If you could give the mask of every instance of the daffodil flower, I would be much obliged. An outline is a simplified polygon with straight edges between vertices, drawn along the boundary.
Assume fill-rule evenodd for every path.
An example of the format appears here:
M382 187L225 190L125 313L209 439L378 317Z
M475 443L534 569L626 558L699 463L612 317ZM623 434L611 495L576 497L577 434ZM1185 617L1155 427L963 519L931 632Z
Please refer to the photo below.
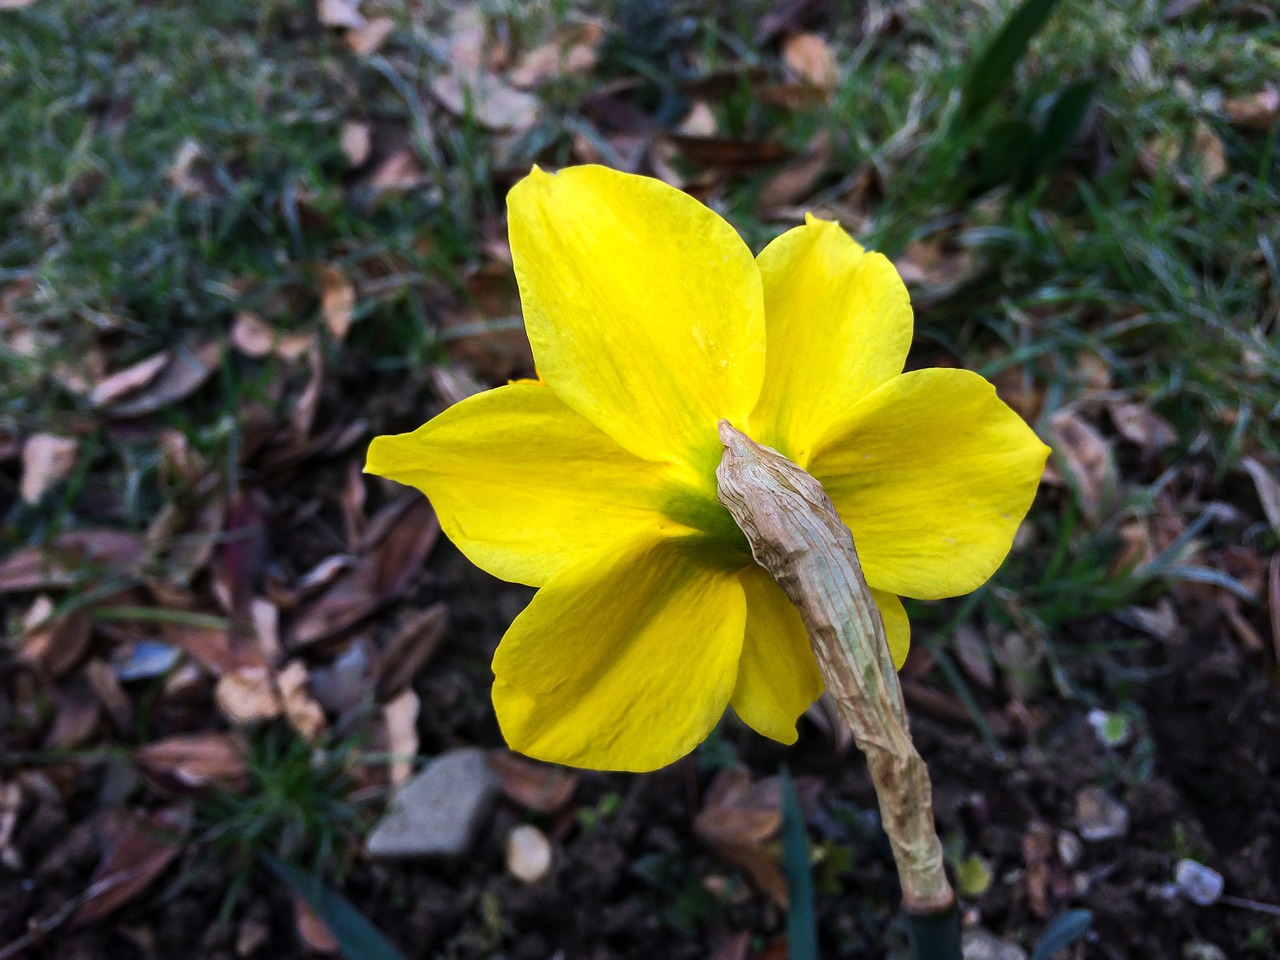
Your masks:
M746 541L717 497L721 418L789 458L818 479L850 528L899 667L909 646L909 624L898 595L932 600L972 591L999 567L1037 488L1048 450L983 378L958 368L902 371L913 334L908 292L888 259L860 247L836 224L809 217L754 256L729 224L708 207L657 180L584 165L550 175L535 168L508 196L510 243L529 338L541 380L501 386L459 402L412 433L374 439L367 470L417 488L431 498L445 532L473 563L499 577L540 588L503 638L493 660L495 710L508 743L529 756L576 766L640 771L658 768L688 753L711 732L728 705L755 731L788 744L796 739L796 720L822 692L823 685L800 616L774 581L754 563Z

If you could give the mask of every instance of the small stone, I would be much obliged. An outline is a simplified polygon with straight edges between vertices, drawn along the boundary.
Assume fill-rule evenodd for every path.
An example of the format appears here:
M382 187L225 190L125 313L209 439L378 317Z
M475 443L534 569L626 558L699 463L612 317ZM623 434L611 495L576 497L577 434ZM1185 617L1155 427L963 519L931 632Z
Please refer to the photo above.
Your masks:
M961 946L964 960L1027 960L1027 954L1021 947L1003 940L983 929L977 928L965 932L962 936Z
M485 752L477 748L463 748L440 756L397 792L388 809L369 836L366 845L370 856L389 859L428 857L455 859L467 853L480 822L493 802L498 788L497 779L485 758Z
M551 845L545 836L537 827L526 824L515 827L508 836L506 846L506 864L509 873L526 884L535 884L545 877L551 869L553 854Z
M1099 787L1086 787L1078 793L1076 799L1076 817L1079 834L1086 841L1094 842L1122 837L1127 833L1129 822L1129 813L1126 807Z
M1220 873L1192 859L1185 858L1176 863L1174 879L1179 892L1185 897L1200 906L1208 906L1218 901L1224 890L1224 878Z
M1079 863L1083 849L1080 839L1072 832L1068 830L1060 830L1057 835L1056 842L1057 851L1059 859L1066 868L1073 868Z

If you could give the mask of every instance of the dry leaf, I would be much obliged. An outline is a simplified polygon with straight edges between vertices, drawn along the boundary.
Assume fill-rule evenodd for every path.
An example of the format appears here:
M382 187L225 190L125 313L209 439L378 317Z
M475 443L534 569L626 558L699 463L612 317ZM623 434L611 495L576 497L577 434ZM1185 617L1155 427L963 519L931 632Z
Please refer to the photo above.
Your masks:
M379 196L386 193L397 193L417 188L427 182L427 177L416 155L408 148L401 148L389 154L374 170L368 180L368 185L374 195Z
M419 612L398 630L388 647L378 673L375 696L381 702L388 701L410 686L413 679L439 648L448 624L448 607L442 603L437 603Z
M1254 458L1249 457L1242 460L1241 465L1249 474L1253 481L1264 515L1275 533L1280 534L1280 481L1262 464Z
M318 15L321 23L329 27L351 29L359 29L365 26L366 20L359 10L360 0L318 0Z
M249 782L249 772L246 764L244 743L232 734L217 732L206 732L170 736L143 746L134 752L134 760L142 770L169 786L197 789L213 786L236 791L247 789Z
M949 294L979 274L984 268L984 264L976 258L969 249L962 247L952 247L944 235L936 235L910 244L893 262L905 285L924 288L929 298L938 298Z
M781 827L780 793L777 778L771 778L752 784L749 771L741 766L720 771L709 787L703 807L694 820L693 829L696 836L714 850L721 858L742 870L758 888L784 910L788 903L787 887L777 852L768 845L777 838Z
M229 340L232 347L245 356L257 359L271 357L293 362L316 348L315 339L311 334L282 332L254 313L245 311L238 314L229 335Z
M455 69L436 78L431 82L431 91L444 107L458 117L471 118L487 129L494 131L519 133L529 130L537 123L541 102L537 97L511 86L492 74L478 68L470 71Z
M834 54L824 39L814 33L799 33L788 37L782 44L782 58L788 68L809 84L825 92L830 92L837 86L838 76Z
M327 327L334 338L340 343L344 341L353 319L356 302L355 287L339 267L331 264L323 267L321 276L322 280L321 311Z
M35 504L48 491L69 474L76 462L78 445L76 440L47 433L38 433L29 437L23 447L23 470L20 488L21 497L27 504Z
M388 752L392 757L388 767L390 784L395 786L407 781L412 772L419 745L417 726L420 704L417 694L410 689L406 689L382 707L386 732Z
M269 668L262 666L249 666L236 669L221 676L215 688L215 699L220 710L232 723L239 725L251 725L271 720L281 715L283 705Z
M183 198L194 200L201 200L219 195L221 187L205 154L201 145L194 139L186 138L180 146L167 172L167 179Z
M183 348L165 352L168 361L147 383L132 391L127 399L117 399L110 402L95 401L98 390L91 397L91 403L114 417L127 418L148 414L187 397L207 381L221 361L221 345L215 341L207 341L189 349Z
M541 814L554 813L567 804L578 786L580 775L574 770L521 757L507 750L491 750L486 758L497 777L500 789L507 798L524 809Z
M559 29L550 41L527 52L508 75L509 82L520 88L534 87L546 80L585 73L593 69L598 61L598 47L605 34L605 25L601 20L591 19L580 23L567 25Z
M1115 500L1118 488L1118 474L1110 445L1096 429L1072 410L1061 410L1051 417L1050 426L1054 439L1055 454L1071 476L1083 515L1089 521L1096 524Z
M288 722L302 738L315 744L327 730L327 723L323 710L308 690L308 671L302 660L294 659L285 665L278 675L276 680L283 702L284 713Z
M1121 436L1141 449L1145 456L1153 456L1176 443L1178 438L1177 433L1167 421L1152 411L1145 403L1111 400L1107 404L1112 420Z
M299 938L311 952L323 954L334 954L339 952L340 948L338 943L323 921L316 915L301 896L295 895L294 902L296 927Z
M830 158L830 135L824 130L815 134L802 155L784 167L765 182L760 191L757 206L758 211L766 211L798 203L810 197L815 187L826 171Z
M396 29L396 22L389 17L375 17L368 20L363 27L352 29L347 36L347 44L354 53L361 56L367 56L377 52Z
M163 622L161 629L165 642L183 651L208 674L218 677L244 669L253 668L266 668L267 664L262 651L258 644L239 639L233 641L230 629L193 626L181 623Z
M1200 173L1206 182L1213 183L1225 176L1229 171L1224 143L1208 125L1202 122L1197 124L1193 142L1193 155Z
M1267 132L1280 122L1280 88L1268 86L1261 90L1247 97L1230 99L1224 102L1223 109L1229 119L1234 125L1257 132Z
M181 805L161 809L148 815L130 814L130 820L113 842L95 872L85 900L76 910L71 919L72 926L83 926L100 920L133 899L155 880L181 851L183 842L191 830L192 814L190 807Z
M362 166L368 160L371 150L372 142L370 124L350 121L343 124L341 135L341 148L343 153L352 167Z
M663 139L675 145L683 157L696 164L735 173L743 173L752 171L786 158L789 152L785 145L775 140L761 139L748 140L720 137L687 136L675 133L666 135Z
M140 390L153 380L168 364L172 358L170 351L162 351L108 377L95 386L88 398L92 407L101 408L111 404L130 394Z
M44 545L34 546L16 551L0 563L0 593L70 586L91 577L111 577L128 578L139 574L146 554L144 541L137 535L116 530L102 529L88 529L62 533Z
M27 663L39 663L50 676L56 678L63 676L79 663L87 651L92 631L91 618L85 610L78 610L60 617L53 617L54 606L47 596L40 596L24 618L24 635L18 657Z

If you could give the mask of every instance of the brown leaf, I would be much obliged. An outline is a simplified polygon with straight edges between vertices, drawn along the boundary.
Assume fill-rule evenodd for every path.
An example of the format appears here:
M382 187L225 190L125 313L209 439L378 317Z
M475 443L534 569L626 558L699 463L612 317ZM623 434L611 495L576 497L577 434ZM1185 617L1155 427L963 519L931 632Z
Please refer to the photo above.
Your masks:
M228 336L232 347L245 356L257 359L271 357L293 362L316 348L315 338L310 334L281 332L253 312L240 312Z
M968 248L951 246L944 235L935 235L911 244L894 260L894 264L905 284L910 287L924 288L931 298L942 297L957 289L982 272L985 267Z
M90 399L93 404L113 417L128 418L148 414L187 397L207 381L221 361L221 345L215 341L208 341L189 349L183 348L167 352L167 361L158 372L145 383L131 391L128 399L121 398L106 402L93 399L99 394L96 389Z
M782 59L790 70L813 87L828 93L836 87L838 79L835 57L830 47L822 37L812 33L798 33L788 37L782 44Z
M35 504L51 489L71 472L76 463L78 444L76 440L47 433L37 433L28 438L23 447L23 470L20 488L21 497L27 504Z
M360 0L318 0L317 9L319 20L324 26L336 28L353 29L359 29L365 25L366 20L359 10Z
M130 901L154 881L182 850L182 843L190 832L192 824L192 812L190 806L181 805L160 809L148 815L132 813L128 824L110 846L95 872L85 900L76 910L71 919L72 926L82 926L98 921Z
M770 140L749 140L719 137L693 137L676 133L666 135L665 139L675 145L685 158L697 164L719 168L732 172L747 172L776 162L788 156L788 149L781 142Z
M427 177L416 155L408 148L402 148L392 152L377 165L368 179L368 186L376 197L386 193L398 193L417 188L427 182Z
M0 593L70 586L94 576L131 577L139 572L145 556L145 547L141 538L134 534L109 529L89 529L65 532L48 543L18 550L0 563Z
M1201 175L1207 183L1213 183L1225 176L1229 171L1224 143L1208 125L1202 122L1197 125L1193 142L1193 157Z
M768 179L761 188L757 205L757 210L766 211L798 203L810 197L814 188L825 173L830 159L830 135L824 130L818 132L810 141L802 155Z
M374 551L362 558L354 569L339 577L319 599L304 608L292 626L291 646L300 647L330 637L353 625L402 592L418 572L439 535L439 522L425 498L415 498L404 510L396 524Z
M1275 533L1280 534L1280 483L1274 474L1255 458L1247 457L1241 461L1241 465L1252 478L1265 517Z
M134 760L143 771L167 785L191 789L198 789L213 786L236 791L247 789L249 782L249 772L245 760L245 744L233 734L217 732L172 735L143 746L134 752Z
M212 676L218 677L244 669L268 667L263 652L258 645L239 638L234 643L229 629L194 626L186 624L164 622L161 626L164 641L182 650Z
M785 910L788 902L787 888L776 851L765 846L778 837L782 821L779 786L775 777L752 784L749 771L740 766L721 771L709 787L703 807L694 820L693 829L696 836L714 850L721 858L742 870L757 888Z
M281 715L283 704L270 669L264 666L242 667L222 675L215 686L215 697L219 710L233 723L239 725L253 725L271 720Z
M323 267L321 273L321 312L329 332L339 343L343 342L350 328L354 314L356 302L355 288L344 272L337 265L330 264Z
M295 923L299 938L311 952L325 954L339 953L339 944L323 921L316 915L301 896L294 895Z
M276 678L283 704L284 713L288 722L301 737L311 743L316 743L327 730L327 723L323 710L308 689L308 672L304 663L297 658L285 665Z
M157 377L161 370L165 368L172 359L172 352L165 350L115 373L97 384L89 395L89 403L96 408L105 407L144 387Z
M442 339L451 359L466 366L488 383L504 383L513 378L531 375L536 371L522 316L513 267L508 262L490 262L471 272L463 282L466 302L441 311Z
M389 645L378 673L375 696L380 702L387 702L410 685L417 674L438 650L448 625L448 607L442 603L436 603L415 615L399 629Z
M506 750L492 750L486 759L497 776L500 789L508 799L525 809L536 813L547 814L556 812L569 802L579 783L579 773L570 769L526 759Z
M1168 421L1152 411L1146 404L1112 399L1107 401L1107 406L1117 430L1124 438L1138 447L1147 456L1152 456L1177 443L1177 433Z
M1257 132L1267 132L1280 122L1280 88L1270 85L1247 97L1230 99L1224 102L1223 109L1227 116L1234 125Z
M493 131L517 133L527 131L537 123L542 102L535 96L517 89L485 70L477 69L454 69L434 79L429 86L433 94L447 110L459 117L470 117L485 128Z
M517 87L525 89L537 86L547 80L590 72L597 63L599 45L605 35L605 26L602 20L591 19L580 23L566 25L557 30L551 40L527 52L508 75L509 81Z
M82 609L60 616L53 616L54 606L48 597L40 596L24 619L24 635L18 657L29 663L39 663L51 677L57 678L66 674L80 662L88 649L92 625L90 615Z
M350 121L343 124L341 135L341 148L349 163L353 167L358 167L363 165L369 157L372 145L370 124Z
M1063 409L1054 414L1049 423L1055 442L1055 454L1071 475L1082 512L1087 520L1096 524L1115 500L1118 487L1118 475L1110 445L1096 429L1073 410Z
M413 770L413 759L417 754L419 746L417 723L420 707L419 697L412 689L406 689L382 707L388 752L392 757L388 767L390 783L394 786L407 781Z
M350 30L347 35L347 44L354 53L361 56L367 56L377 52L396 29L396 22L388 16L370 18L363 26Z

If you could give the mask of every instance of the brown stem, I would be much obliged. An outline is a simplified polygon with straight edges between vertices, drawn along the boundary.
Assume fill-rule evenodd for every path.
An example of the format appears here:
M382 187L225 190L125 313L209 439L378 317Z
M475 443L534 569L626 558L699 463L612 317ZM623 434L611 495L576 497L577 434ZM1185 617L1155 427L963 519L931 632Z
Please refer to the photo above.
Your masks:
M826 685L867 760L879 802L883 824L893 848L908 913L927 914L944 911L954 904L932 815L931 786L927 770L910 737L902 693L885 636L882 620L863 576L853 539L820 484L791 461L721 421L718 431L726 449L717 472L719 497L749 540L755 560L774 577L801 614Z

